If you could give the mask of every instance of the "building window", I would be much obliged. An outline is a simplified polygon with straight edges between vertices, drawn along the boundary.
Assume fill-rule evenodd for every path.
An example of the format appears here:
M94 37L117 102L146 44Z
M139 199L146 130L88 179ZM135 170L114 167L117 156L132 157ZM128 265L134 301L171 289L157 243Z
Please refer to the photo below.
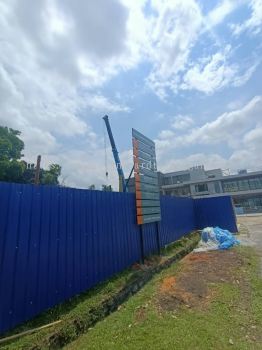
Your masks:
M219 182L215 182L214 184L215 190L216 193L220 193L221 192Z
M253 209L260 210L262 213L262 197L240 198L242 197L238 198L236 198L235 197L234 202L237 207L242 207L246 209Z
M169 177L165 177L164 180L164 185L171 185L172 183L170 175Z
M175 188L173 191L174 195L177 196L190 196L190 187L188 186L182 186L184 187Z
M260 189L262 188L262 177L256 177L258 178L253 178L249 179L249 185L251 190Z
M247 191L251 188L249 188L249 184L248 180L241 180L239 181L238 182L239 190L242 191Z
M208 191L208 187L206 183L202 183L204 184L199 184L195 185L195 191L198 192L206 192Z
M256 177L254 178L246 179L235 181L227 181L223 182L223 186L224 192L228 192L245 191L260 189L262 188L262 177Z
M182 175L177 175L172 177L173 184L181 183L190 181L190 174L184 174Z
M234 192L239 190L238 183L238 181L226 181L228 182L224 182L223 185L224 192Z

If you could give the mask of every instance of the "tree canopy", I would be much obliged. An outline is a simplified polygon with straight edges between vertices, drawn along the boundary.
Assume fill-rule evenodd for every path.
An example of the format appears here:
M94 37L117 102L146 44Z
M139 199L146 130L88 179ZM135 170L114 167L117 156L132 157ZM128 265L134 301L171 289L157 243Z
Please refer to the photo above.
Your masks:
M103 184L102 187L102 191L106 191L111 192L113 191L113 189L111 185L107 185Z
M19 138L21 132L7 127L0 126L0 181L12 182L25 183L34 183L35 173L36 169L34 164L28 164L23 160L20 159L23 157L24 142ZM53 185L59 185L59 181L58 179L61 174L61 166L57 164L51 164L48 170L40 169L40 184Z
M22 132L15 130L11 128L5 127L0 126L0 159L3 160L16 160L21 159L22 155L23 156L22 152L24 148L24 143L19 137L19 136Z

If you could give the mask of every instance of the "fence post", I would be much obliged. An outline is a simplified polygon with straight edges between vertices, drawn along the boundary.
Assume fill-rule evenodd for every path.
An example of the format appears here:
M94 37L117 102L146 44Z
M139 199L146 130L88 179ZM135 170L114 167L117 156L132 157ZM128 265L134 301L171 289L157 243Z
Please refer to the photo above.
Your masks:
M140 238L141 254L141 263L144 264L144 244L143 229L143 225L141 225L143 224L139 225L140 231Z

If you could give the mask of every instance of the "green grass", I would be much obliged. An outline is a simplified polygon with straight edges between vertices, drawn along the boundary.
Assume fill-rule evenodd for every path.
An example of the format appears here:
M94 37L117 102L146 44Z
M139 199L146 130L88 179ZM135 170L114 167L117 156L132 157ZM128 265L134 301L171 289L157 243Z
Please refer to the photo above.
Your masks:
M184 308L176 313L168 312L159 313L155 305L155 296L162 279L177 272L181 268L180 264L174 265L159 274L139 292L125 303L120 310L112 314L103 321L96 324L94 328L74 342L68 345L65 349L70 350L92 349L101 350L119 349L123 350L156 349L175 349L179 350L196 349L202 350L209 349L232 349L245 350L262 349L262 280L258 274L259 262L252 248L238 247L236 251L244 257L244 266L235 271L235 278L241 280L241 277L247 281L247 291L240 290L239 285L229 283L217 284L212 287L216 289L216 297L206 310L199 310ZM142 319L138 320L136 315L138 309L144 306L144 314Z
M23 324L4 336L15 334L50 323L56 320L61 320L63 321L59 324L47 329L39 331L37 333L24 336L14 341L0 345L1 349L9 350L26 349L30 349L34 345L40 348L48 348L47 340L50 335L57 332L61 333L69 341L71 341L77 337L76 331L73 322L77 320L83 322L86 320L88 311L97 307L105 300L114 295L126 285L138 276L138 275L143 273L143 271L135 271L130 268L114 276L108 280L100 284L96 287L52 308L30 321ZM199 235L197 233L193 233L184 238L167 247L162 253L164 255L163 260L173 255L183 247L187 246L193 242L195 242L199 239ZM153 265L159 264L159 258L153 256L148 259Z

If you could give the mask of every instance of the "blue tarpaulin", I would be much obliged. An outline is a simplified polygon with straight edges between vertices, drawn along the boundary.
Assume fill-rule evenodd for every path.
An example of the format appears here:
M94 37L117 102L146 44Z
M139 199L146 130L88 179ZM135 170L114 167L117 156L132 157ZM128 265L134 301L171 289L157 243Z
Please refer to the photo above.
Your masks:
M228 249L233 246L236 245L240 244L239 240L237 240L235 236L229 231L224 229L222 229L219 227L208 227L202 230L201 238L204 243L208 243L210 240L212 244L213 242L212 249L216 249L215 248L216 245L218 250L219 249L223 250Z

